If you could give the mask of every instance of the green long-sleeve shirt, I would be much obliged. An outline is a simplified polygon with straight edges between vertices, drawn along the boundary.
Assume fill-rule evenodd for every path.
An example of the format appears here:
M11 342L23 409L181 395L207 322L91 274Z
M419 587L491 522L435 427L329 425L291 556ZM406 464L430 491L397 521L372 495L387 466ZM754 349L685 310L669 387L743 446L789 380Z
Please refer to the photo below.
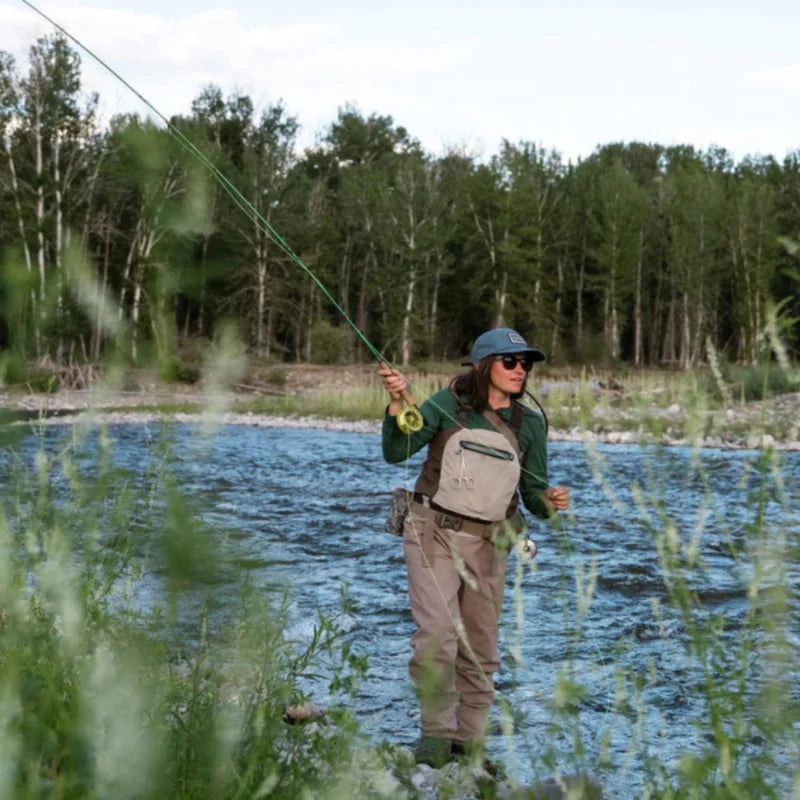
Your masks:
M457 420L459 409L457 397L448 388L435 393L422 404L421 409L425 426L419 431L410 435L400 431L396 423L396 418L386 413L382 430L382 447L385 460L389 463L400 463L431 442L436 434L458 424ZM529 408L525 408L522 424L518 432L518 439L521 451L521 475L519 487L521 498L526 508L537 517L546 518L552 514L541 493L548 485L545 425L541 415ZM466 423L466 428L494 429L490 422L481 414L471 410ZM495 410L504 422L510 423L512 409L509 407Z

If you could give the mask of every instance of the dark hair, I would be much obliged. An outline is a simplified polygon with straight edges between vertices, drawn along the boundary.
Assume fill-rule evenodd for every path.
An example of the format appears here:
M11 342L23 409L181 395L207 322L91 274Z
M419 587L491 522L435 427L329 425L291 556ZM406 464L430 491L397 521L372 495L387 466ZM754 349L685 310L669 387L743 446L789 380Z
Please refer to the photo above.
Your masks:
M466 372L458 375L450 382L449 387L459 398L463 403L472 407L476 412L481 413L489 407L488 399L490 383L490 374L495 356L491 355L479 361L477 365L472 367ZM523 396L526 390L527 379L526 375L519 393L511 394L511 400L516 400Z

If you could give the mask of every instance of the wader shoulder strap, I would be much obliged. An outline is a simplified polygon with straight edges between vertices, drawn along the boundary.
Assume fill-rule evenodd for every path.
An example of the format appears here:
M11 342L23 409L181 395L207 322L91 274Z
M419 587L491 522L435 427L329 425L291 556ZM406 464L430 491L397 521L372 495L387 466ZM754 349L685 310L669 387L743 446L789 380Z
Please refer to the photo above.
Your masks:
M517 437L519 437L519 433L523 423L524 417L524 407L520 402L515 400L512 404L512 412L509 426Z
M415 491L423 495L434 496L438 488L441 463L445 446L448 440L460 430L466 427L470 410L458 401L457 407L458 411L456 419L457 424L436 434L428 446L427 456L422 466L422 470L415 484Z
M514 422L514 415L517 409L516 405L512 411L511 426L503 421L501 417L494 411L490 409L486 409L481 413L490 423L493 427L505 437L514 450L518 458L521 459L521 450L518 439L517 432L520 428L515 429L512 427Z
M462 405L459 401L457 415L455 420L457 424L437 434L430 443L428 451L430 457L433 453L434 460L440 464L443 451L446 443L449 438L457 432L466 428L470 411L470 407Z

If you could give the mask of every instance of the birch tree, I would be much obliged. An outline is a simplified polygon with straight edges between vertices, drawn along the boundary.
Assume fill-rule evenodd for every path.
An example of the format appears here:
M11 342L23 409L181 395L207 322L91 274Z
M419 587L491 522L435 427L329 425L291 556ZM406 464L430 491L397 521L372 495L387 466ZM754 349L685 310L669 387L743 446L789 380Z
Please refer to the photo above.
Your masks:
M683 369L688 369L705 360L705 342L708 336L716 334L720 295L720 275L719 271L721 240L720 216L724 199L718 177L706 171L698 157L690 152L678 158L673 151L665 179L666 186L665 211L669 234L668 259L671 289L670 316L665 346L670 348L663 354L669 360L676 360Z
M80 58L61 35L39 38L30 49L28 74L20 83L19 98L20 120L17 142L22 150L25 166L16 176L19 198L33 207L31 236L23 235L38 277L36 296L40 321L48 298L52 276L53 322L56 341L56 357L60 359L63 355L67 308L66 286L63 268L63 255L73 229L80 229L85 219L89 197L93 188L90 165L92 158L91 140L94 135L94 110L97 100L96 96L84 97L81 93Z
M637 263L641 257L642 239L640 232L643 222L643 212L645 205L640 189L618 160L603 170L598 178L597 197L597 212L594 220L595 236L594 255L598 268L595 278L601 299L601 315L603 335L606 356L613 360L620 359L620 338L624 322L624 315L632 293Z
M509 288L510 272L509 253L514 246L512 226L511 203L508 188L503 182L500 164L496 158L488 165L478 165L465 185L467 211L473 227L466 238L465 248L472 265L470 283L480 295L488 296L491 310L490 327L499 327L509 324Z
M5 242L14 244L16 249L21 253L27 274L32 278L34 269L30 243L32 218L23 194L18 174L17 157L18 133L22 120L20 108L19 81L13 58L8 53L0 52L0 145L3 155L3 162L0 170L2 194L7 211L3 215L3 238ZM29 310L33 318L34 338L38 342L38 317L36 313L36 291L31 287ZM20 308L19 320L24 320L29 316ZM23 335L23 348L25 335L19 331Z
M515 146L504 140L501 150L500 161L509 194L512 235L507 255L512 282L513 295L521 306L524 302L527 312L524 316L526 331L530 337L543 337L549 328L552 351L558 338L564 287L565 261L563 250L565 235L561 227L559 207L563 200L562 167L560 156L554 151L546 151L529 142L521 142Z
M746 161L738 168L727 217L727 235L730 259L735 277L735 308L740 334L738 338L737 357L746 363L755 364L759 357L759 337L764 325L766 305L771 296L771 286L776 266L777 239L774 189L766 174L775 166L770 159L751 162Z

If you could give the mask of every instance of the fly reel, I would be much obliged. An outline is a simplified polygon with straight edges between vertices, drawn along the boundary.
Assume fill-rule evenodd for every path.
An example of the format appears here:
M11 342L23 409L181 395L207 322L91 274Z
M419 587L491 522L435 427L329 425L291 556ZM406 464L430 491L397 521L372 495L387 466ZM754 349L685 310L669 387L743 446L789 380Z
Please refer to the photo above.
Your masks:
M404 392L404 400L407 404L397 415L396 420L398 427L403 433L408 434L414 433L420 431L424 424L424 419L422 414L419 409Z

